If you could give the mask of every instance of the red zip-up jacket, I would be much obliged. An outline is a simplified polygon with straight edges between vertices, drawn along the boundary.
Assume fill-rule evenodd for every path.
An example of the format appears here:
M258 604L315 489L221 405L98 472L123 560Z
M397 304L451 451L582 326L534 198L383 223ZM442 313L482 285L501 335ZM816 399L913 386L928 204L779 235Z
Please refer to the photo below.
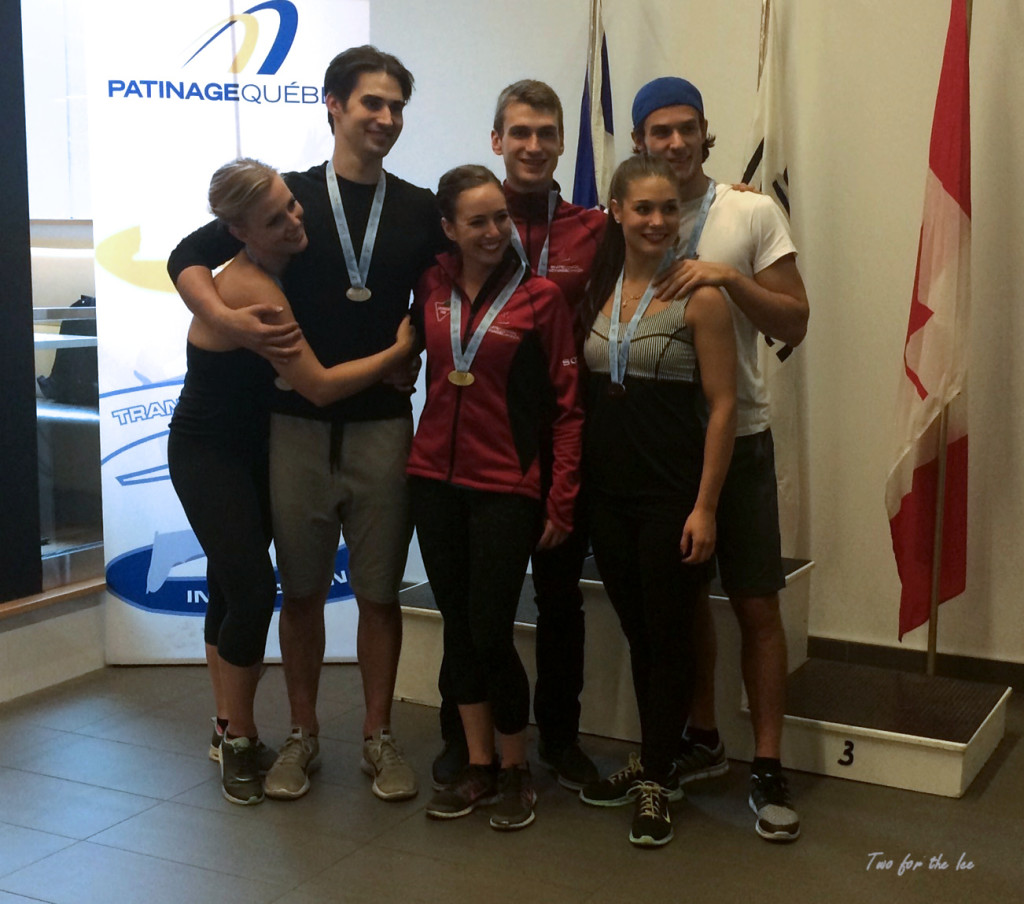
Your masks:
M598 247L607 224L607 215L603 210L582 207L569 203L560 196L550 225L549 260L549 271L546 277L557 284L562 291L572 317L580 305ZM503 186L509 212L518 231L531 267L536 271L545 239L548 234L547 211L548 199L547 192L519 193L512 189L506 181ZM551 186L559 190L557 182Z
M568 308L559 288L551 281L526 275L484 337L470 369L476 381L469 387L454 386L447 378L454 366L450 337L450 297L453 284L459 285L462 261L456 254L441 254L436 265L423 275L415 293L412 310L426 349L426 401L413 442L407 469L409 474L491 492L510 492L541 499L540 448L543 424L551 423L553 453L552 484L546 500L546 517L560 530L572 530L574 501L578 490L582 416L577 397L578 365ZM461 333L463 348L496 296L519 265L511 249L470 306L463 296Z

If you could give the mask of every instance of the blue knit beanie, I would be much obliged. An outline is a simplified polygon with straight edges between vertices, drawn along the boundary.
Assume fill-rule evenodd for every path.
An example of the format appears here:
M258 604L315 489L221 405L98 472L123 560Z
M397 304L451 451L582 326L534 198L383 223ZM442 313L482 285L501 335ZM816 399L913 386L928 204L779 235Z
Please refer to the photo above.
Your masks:
M647 83L636 94L632 108L633 131L639 130L647 116L657 110L667 106L686 105L695 108L704 119L703 101L700 92L690 81L676 77L661 77Z

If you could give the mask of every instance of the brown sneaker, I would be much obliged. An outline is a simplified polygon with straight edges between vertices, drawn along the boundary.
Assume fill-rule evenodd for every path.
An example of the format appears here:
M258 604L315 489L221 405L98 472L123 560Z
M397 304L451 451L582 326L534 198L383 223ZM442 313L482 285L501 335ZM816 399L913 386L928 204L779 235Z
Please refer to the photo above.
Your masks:
M534 807L537 799L528 763L501 769L499 774L498 785L500 799L492 812L489 823L492 828L501 831L517 830L529 826L535 819Z
M498 798L495 767L472 764L467 764L460 772L450 787L436 793L426 807L426 816L437 819L451 819L468 815L477 807L494 803Z

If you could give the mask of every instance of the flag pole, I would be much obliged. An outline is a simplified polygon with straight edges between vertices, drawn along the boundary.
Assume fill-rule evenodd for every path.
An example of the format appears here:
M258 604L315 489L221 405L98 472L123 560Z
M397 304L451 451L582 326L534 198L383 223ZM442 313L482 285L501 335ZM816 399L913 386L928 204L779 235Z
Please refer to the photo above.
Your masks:
M946 468L948 453L947 443L949 408L948 404L943 407L939 420L939 447L936 501L936 510L930 594L930 612L927 647L926 674L933 677L936 673L938 616L939 606L946 486ZM968 48L970 44L973 6L973 0L966 0L966 25Z
M939 419L939 432L938 445L939 451L936 496L936 508L930 595L930 610L926 670L927 676L935 676L936 670L937 636L944 522L948 424L949 405L945 405L942 410Z

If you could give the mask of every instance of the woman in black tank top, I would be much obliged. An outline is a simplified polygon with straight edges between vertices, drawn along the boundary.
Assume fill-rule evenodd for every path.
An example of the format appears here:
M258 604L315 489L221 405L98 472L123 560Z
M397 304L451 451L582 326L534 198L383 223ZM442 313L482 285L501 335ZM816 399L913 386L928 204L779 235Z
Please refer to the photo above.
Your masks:
M221 761L223 794L231 803L254 804L264 799L260 773L271 767L275 754L259 741L253 714L253 702L277 591L276 578L269 554L271 527L268 480L268 401L278 370L277 386L286 390L293 388L319 406L367 388L410 361L416 339L407 317L401 324L393 346L375 355L324 369L301 337L290 359L272 365L246 348L239 348L209 324L195 317L189 329L186 378L170 427L168 458L171 478L188 519L207 557L208 603L204 629L206 654L217 710L210 757ZM217 276L214 285L227 308L251 307L267 323L289 324L295 319L278 280L292 257L307 247L302 208L275 170L255 160L242 159L220 167L210 183L210 207L246 246Z

